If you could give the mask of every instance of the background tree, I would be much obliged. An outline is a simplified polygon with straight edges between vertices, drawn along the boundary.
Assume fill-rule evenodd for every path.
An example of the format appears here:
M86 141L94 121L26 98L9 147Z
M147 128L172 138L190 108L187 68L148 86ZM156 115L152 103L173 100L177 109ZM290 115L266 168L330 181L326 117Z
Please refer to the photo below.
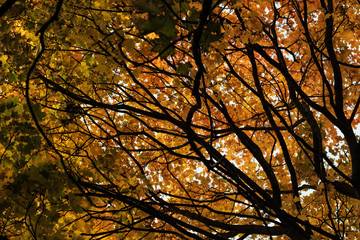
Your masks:
M350 239L359 234L360 164L360 142L356 130L359 125L359 94L358 63L359 5L358 1L290 1L210 1L153 0L145 1L125 0L84 2L70 1L41 5L40 9L52 9L45 18L35 20L35 26L25 26L31 34L36 29L38 36L37 49L23 83L28 106L37 127L45 139L49 152L56 156L68 178L76 185L83 202L83 218L95 226L81 235L99 239L113 237L135 239L222 239L267 236L274 239Z
M53 5L45 2L6 1L2 4L0 0L1 5L0 10L0 103L0 200L0 239L76 239L76 235L90 230L91 224L84 225L84 220L81 216L82 209L79 201L74 194L78 191L76 187L67 177L62 167L48 146L42 142L42 137L34 125L24 96L25 90L25 82L27 73L39 50L37 32L39 24L44 24L38 22L41 15L46 20L53 11ZM38 120L44 119L45 115L39 104L33 103L32 108Z

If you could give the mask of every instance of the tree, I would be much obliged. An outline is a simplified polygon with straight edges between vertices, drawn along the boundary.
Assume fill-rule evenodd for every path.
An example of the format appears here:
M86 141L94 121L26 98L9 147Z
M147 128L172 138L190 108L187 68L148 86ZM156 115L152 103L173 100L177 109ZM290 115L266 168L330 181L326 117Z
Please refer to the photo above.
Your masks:
M48 147L42 143L42 138L33 122L24 96L26 75L38 51L36 34L39 15L52 12L52 5L48 6L45 2L38 3L34 2L6 1L0 8L1 17L0 26L0 122L0 194L0 239L74 239L74 235L91 228L90 224L84 225L83 219L79 213L81 211L80 204L75 195L77 188L66 176L65 172ZM37 118L41 119L45 118L40 105L35 103L31 106Z
M89 227L81 236L100 239L116 237L123 239L242 239L268 236L272 239L351 239L359 234L360 172L359 111L359 15L360 3L356 1L315 0L191 1L180 0L68 1L55 3L35 4L47 18L35 17L37 11L21 13L18 28L29 35L38 35L29 42L38 43L22 83L27 105L37 128L45 140L47 149L64 169L55 171L66 175L79 190L70 203L75 203L76 217L86 219ZM24 66L13 57L13 66Z

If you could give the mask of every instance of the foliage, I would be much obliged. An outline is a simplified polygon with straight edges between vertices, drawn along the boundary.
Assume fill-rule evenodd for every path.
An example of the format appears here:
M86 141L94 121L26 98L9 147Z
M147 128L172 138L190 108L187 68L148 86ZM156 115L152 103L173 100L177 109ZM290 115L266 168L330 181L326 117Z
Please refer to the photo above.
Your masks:
M7 0L1 6L1 35L2 53L0 118L2 126L1 189L1 234L8 237L62 239L243 239L269 236L273 239L353 239L359 234L360 172L359 111L359 15L360 5L358 1L310 0L294 1L290 0L204 1L171 0L17 1Z

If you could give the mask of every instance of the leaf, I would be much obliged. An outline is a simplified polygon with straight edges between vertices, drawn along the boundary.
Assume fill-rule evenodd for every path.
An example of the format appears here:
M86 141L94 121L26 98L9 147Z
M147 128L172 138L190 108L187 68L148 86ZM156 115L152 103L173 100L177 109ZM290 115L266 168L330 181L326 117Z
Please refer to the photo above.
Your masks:
M220 25L220 23L216 22L211 22L209 23L208 23L201 37L200 43L202 48L205 50L203 51L208 51L209 48L211 43L214 42L218 41L221 39L222 35Z
M37 119L41 121L42 118L45 117L45 113L41 111L41 107L39 103L34 103L36 104L32 104L32 107L34 112Z
M187 75L189 74L190 70L192 67L192 65L191 64L187 62L188 63L180 63L177 68L176 71L178 74Z
M175 27L176 25L176 20L175 22L172 18L166 17L159 17L155 16L157 17L150 17L149 20L143 22L141 25L140 29L142 34L145 35L154 32L161 36L159 37L164 37L170 40L174 40L177 35L178 31Z

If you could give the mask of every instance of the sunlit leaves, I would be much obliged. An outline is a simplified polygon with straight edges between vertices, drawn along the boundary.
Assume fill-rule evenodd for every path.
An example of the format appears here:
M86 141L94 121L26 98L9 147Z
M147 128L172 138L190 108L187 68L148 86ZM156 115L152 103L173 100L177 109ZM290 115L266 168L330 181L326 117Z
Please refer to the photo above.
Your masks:
M359 89L358 72L352 65L358 64L358 3L354 1L321 5L321 1L245 1L205 2L195 1L126 0L122 1L66 1L45 32L36 34L54 14L54 2L28 2L17 12L13 8L2 25L1 86L0 117L2 126L0 139L2 154L2 186L7 198L0 203L5 209L1 214L4 228L25 238L44 236L54 239L98 238L159 239L187 238L214 239L272 235L282 238L344 238L358 232L357 219L359 214L355 175L358 138L354 130L358 124ZM38 128L44 133L44 141L34 126L23 97L24 92L28 93Z

